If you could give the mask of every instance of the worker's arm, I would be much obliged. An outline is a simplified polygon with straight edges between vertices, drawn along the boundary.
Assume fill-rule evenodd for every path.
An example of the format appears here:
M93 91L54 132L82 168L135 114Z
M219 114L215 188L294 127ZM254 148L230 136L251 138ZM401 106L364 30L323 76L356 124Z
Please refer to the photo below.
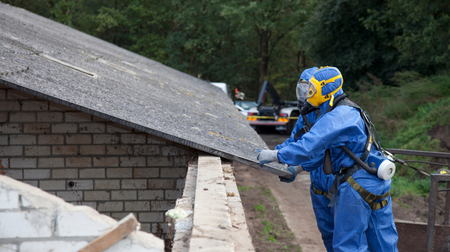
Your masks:
M359 112L355 109L348 106L340 106L326 114L315 123L310 132L305 133L298 141L289 143L278 151L277 157L280 162L295 166L300 165L314 163L318 163L320 158L327 149L333 149L334 153L334 158L342 154L338 146L345 145L352 149L351 147L360 143L365 144L366 138L364 123L361 118ZM321 166L316 165L303 166L305 170L310 171L315 170Z

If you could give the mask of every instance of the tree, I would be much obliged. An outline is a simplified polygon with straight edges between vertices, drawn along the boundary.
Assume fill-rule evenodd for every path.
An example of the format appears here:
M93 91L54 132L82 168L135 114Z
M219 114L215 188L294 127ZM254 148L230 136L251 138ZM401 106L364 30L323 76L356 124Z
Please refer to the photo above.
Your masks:
M296 67L298 60L298 40L302 25L309 17L314 6L312 1L290 0L277 1L273 0L245 1L236 0L230 1L188 1L174 0L177 10L175 18L175 31L169 35L170 55L169 65L205 79L214 80L229 81L232 87L241 87L251 97L256 98L260 86L265 79L276 79L283 76L287 73L292 76L292 72L299 71L299 67Z
M223 14L228 21L233 24L236 30L235 36L250 50L253 56L258 63L254 71L258 73L258 78L254 80L257 91L264 80L268 79L274 81L276 86L282 78L288 76L288 82L296 83L293 79L298 78L300 70L298 54L302 51L299 46L298 41L302 31L302 26L309 18L316 4L316 1L310 0L284 0L280 1L274 0L244 1L235 0L237 1L228 1L224 6Z
M248 82L252 74L251 70L248 66L253 64L254 59L245 46L242 46L233 33L235 32L232 25L221 15L222 9L222 3L219 1L172 0L175 11L173 30L169 33L167 41L169 58L166 64L175 68L206 80L215 81L226 82L234 87L239 83L243 83Z
M3 0L4 2L27 9L31 11L100 38L145 56L161 62L167 61L166 44L166 39L172 27L173 11L172 6L169 1L146 0L130 0L126 1L112 0L7 0Z
M401 53L399 60L405 65L410 65L413 70L426 75L433 74L449 68L450 64L450 35L449 31L450 23L450 2L445 0L391 0L386 2L384 10L371 10L371 18L363 23L370 29L379 33L389 29L397 31L395 37L391 37L388 41L393 46Z
M368 10L384 12L385 5L383 0L368 1L348 0L327 0L321 2L317 8L315 13L306 26L304 35L302 39L302 44L306 46L308 55L316 61L317 65L330 65L338 67L344 75L344 85L348 86L352 88L356 88L355 82L361 78L366 78L368 72L387 82L392 77L394 72L404 67L398 60L400 54L391 42L393 37L400 32L396 29L390 29L390 25L388 22L383 30L374 30L368 29L364 23L366 19L373 17L373 12L370 14Z

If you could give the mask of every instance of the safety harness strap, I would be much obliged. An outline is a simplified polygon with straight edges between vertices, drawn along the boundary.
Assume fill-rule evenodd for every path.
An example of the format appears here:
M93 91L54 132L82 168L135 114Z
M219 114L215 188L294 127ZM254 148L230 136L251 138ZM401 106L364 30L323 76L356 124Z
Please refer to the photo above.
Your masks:
M316 188L315 188L313 184L311 184L312 191L317 195L320 195L327 196L327 193Z
M355 172L363 168L357 165L353 165L352 167L346 168L345 167L341 168L339 172L335 177L335 179L331 187L327 196L330 201L331 201L328 206L328 207L332 207L335 203L337 199L338 193L338 185L339 185L347 181L350 176Z
M388 205L388 199L386 199L380 202L376 202L388 197L390 194L390 190L384 194L382 195L378 195L371 193L365 189L354 180L352 176L350 176L347 181L352 187L353 189L357 191L365 202L368 203L372 210L377 210L382 208L387 205Z
M352 101L344 97L345 99L338 101L334 107L332 107L330 111L336 107L340 106L345 105L358 109L364 122L368 136L365 146L363 155L359 158L364 162L366 160L371 150L372 144L373 142L377 143L373 135L373 131L372 131L370 126L373 125L367 115L362 109L362 108ZM379 149L377 145L377 149Z
M328 194L327 197L330 201L328 207L332 207L335 203L339 194L338 187L338 182L342 176L342 169L341 169L338 175L335 176L335 179L333 183L331 188L330 189Z
M352 176L358 170L363 169L358 165L354 165L349 168L342 168L336 176L332 186L329 191L327 198L331 201L328 207L332 207L335 203L337 199L338 193L338 185L348 182L352 187L356 191L360 194L361 198L367 203L368 203L372 210L377 210L382 208L388 204L388 199L382 200L382 199L386 198L390 195L390 191L389 191L382 195L378 195L371 193L365 189L354 180ZM381 200L381 202L375 202Z
M307 119L305 115L302 115L302 116L304 119L304 124L303 128L296 132L296 135L295 133L294 137L296 140L300 137L305 133L309 132L312 127L315 124L313 123L309 128L308 124L310 124L306 122ZM321 116L321 112L320 109L318 109L315 111L316 115L316 120Z
M294 136L295 139L299 139L298 138L305 133L307 133L309 130L307 126L304 126L303 128L296 132L296 134Z

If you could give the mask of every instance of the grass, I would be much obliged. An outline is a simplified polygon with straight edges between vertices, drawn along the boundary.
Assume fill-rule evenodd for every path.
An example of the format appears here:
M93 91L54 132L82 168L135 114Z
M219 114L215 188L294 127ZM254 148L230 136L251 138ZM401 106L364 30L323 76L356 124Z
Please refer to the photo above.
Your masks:
M239 186L238 189L238 191L247 191L253 189L253 187L251 186Z
M259 205L255 205L255 210L261 214L257 217L265 217L266 213L267 213L266 209L264 205L258 204Z
M276 204L276 201L271 192L269 188L257 188L262 190L261 196L262 194L265 200L270 197L270 201L274 200L274 202L263 201L263 203L255 205L254 208L258 213L257 219L258 217L263 225L263 226L259 233L263 236L260 241L270 243L279 244L280 247L275 250L277 251L286 251L293 252L295 251L300 252L302 251L299 245L294 245L290 243L286 243L286 239L290 241L295 240L295 237L291 230L284 230L281 226L283 225L278 222L280 221L284 221L284 219Z
M275 233L273 229L274 227L268 220L264 220L263 222L262 220L262 224L264 224L263 232L267 235L267 240L271 242L280 243L280 242L276 240L276 238L271 234Z
M267 196L271 198L270 199L273 201L276 201L275 197L273 196L269 188L264 188L263 196Z

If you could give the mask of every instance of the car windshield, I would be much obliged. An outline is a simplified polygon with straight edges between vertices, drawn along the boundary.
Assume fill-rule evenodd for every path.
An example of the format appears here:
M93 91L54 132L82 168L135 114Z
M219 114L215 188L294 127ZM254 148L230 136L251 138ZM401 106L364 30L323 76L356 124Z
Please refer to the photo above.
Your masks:
M257 103L252 101L236 101L236 104L243 108L243 109L247 110L253 107L256 107L257 105Z

